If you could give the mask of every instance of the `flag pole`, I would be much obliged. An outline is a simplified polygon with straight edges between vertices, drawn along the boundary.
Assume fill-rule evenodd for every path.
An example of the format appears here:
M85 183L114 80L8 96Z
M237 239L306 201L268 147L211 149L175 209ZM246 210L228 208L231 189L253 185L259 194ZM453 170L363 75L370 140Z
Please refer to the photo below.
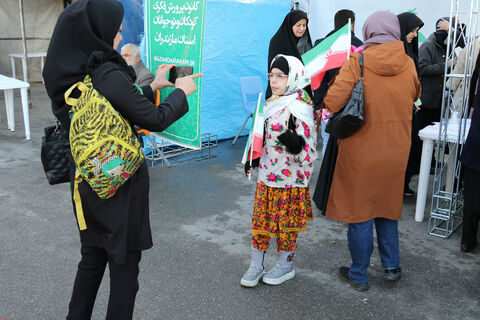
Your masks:
M351 20L349 17L348 22L348 34L350 46L350 50L348 50L347 59L347 61L350 57L351 47L352 47L351 38L352 33L351 30Z
M255 135L254 135L250 138L252 138L252 141L250 141L250 167L252 166L253 148L253 142L255 139ZM262 92L260 92L259 95L257 102L257 105L255 109L255 118L253 119L257 120L258 109L260 105L261 102ZM248 176L248 179L251 180L251 172ZM253 123L253 127L255 127L255 123Z

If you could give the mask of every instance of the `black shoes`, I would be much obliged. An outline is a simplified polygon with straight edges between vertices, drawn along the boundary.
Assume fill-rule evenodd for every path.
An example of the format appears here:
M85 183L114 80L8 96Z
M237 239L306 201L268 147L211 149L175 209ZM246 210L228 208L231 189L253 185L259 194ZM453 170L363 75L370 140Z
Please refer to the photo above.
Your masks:
M369 287L368 283L364 284L355 282L349 277L349 267L343 267L345 266L339 268L339 274L342 279L343 280L349 283L352 287L354 289L358 291L366 291L370 288Z
M386 279L390 281L396 282L397 281L401 278L401 268L399 267L395 269L384 270Z
M415 194L415 192L408 187L407 186L404 190L404 197L413 197Z
M345 281L349 283L355 290L360 291L367 291L369 288L369 284L367 283L364 284L355 282L349 277L349 267L342 266L344 267L340 267L339 272L340 277ZM397 282L401 277L401 268L399 267L395 269L384 270L386 279L392 282Z
M461 243L460 251L461 249L461 251L466 253L471 251L476 245L476 243Z

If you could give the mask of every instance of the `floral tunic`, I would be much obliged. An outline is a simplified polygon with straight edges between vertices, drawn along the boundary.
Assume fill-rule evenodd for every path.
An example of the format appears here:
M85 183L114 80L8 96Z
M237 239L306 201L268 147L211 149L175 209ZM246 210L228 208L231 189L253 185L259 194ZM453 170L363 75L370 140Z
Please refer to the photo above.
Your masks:
M297 118L295 122L297 135L304 137L306 143L304 148L299 154L295 155L287 153L285 146L279 142L278 136L288 130L288 123L290 115L289 106L284 108L274 114L265 121L265 142L260 160L258 182L263 183L268 186L282 188L302 187L307 188L313 169L313 161L317 158L316 145L316 133L315 128L311 128ZM290 108L294 108L296 103L306 103L299 98L290 105ZM312 113L314 112L312 107Z

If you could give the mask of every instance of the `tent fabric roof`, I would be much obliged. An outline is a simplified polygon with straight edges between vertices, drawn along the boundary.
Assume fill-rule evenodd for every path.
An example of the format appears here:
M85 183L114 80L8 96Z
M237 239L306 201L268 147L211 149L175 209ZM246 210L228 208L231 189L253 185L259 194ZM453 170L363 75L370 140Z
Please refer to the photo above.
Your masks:
M48 47L50 37L53 31L58 16L64 8L64 0L23 0L24 4L25 29L27 40L27 51L31 52L46 51ZM11 66L8 54L13 53L23 53L22 36L20 24L19 0L1 0L0 13L0 52L0 73L11 77ZM34 81L41 81L40 66L38 59L34 59L29 62L30 79ZM16 76L21 78L21 65L19 59L16 62ZM32 41L28 39L34 38Z

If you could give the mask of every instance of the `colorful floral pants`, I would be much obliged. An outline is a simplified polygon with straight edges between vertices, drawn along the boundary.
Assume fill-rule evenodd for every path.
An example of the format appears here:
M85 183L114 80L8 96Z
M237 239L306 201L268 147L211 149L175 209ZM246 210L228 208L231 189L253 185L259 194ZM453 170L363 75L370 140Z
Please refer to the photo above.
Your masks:
M276 237L277 241L277 248L278 252L295 250L296 246L296 240L300 231L307 231L306 223L313 219L311 201L308 188L294 187L296 188L280 188L270 187L260 182L257 185L255 196L254 208L252 216L252 246L264 252L268 249L270 239Z
M277 235L277 252L288 251L292 251L296 249L296 240L298 236L298 232L288 232L281 235ZM267 235L256 234L252 238L252 246L261 251L266 251L269 247L269 242L271 237Z

